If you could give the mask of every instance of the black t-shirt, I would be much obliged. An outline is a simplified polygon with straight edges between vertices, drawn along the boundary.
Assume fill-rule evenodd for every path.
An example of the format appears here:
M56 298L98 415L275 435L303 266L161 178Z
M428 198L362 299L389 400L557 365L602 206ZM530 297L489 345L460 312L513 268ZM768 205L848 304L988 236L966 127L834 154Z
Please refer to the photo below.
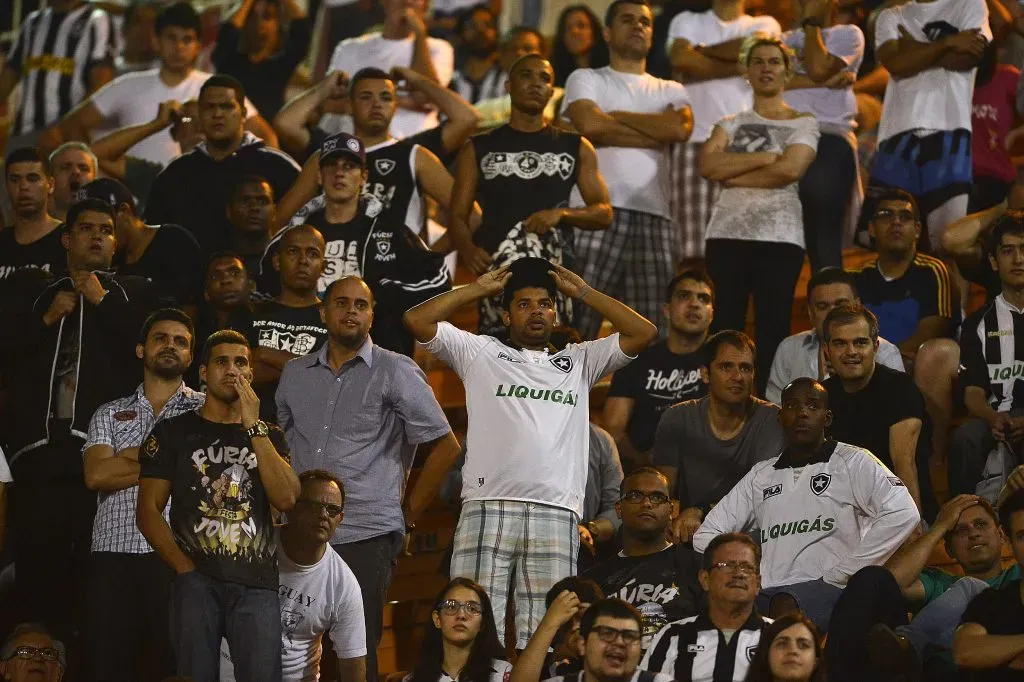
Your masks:
M631 442L641 452L649 451L653 446L658 422L665 409L679 402L702 397L707 394L707 385L701 380L700 368L705 362L705 355L702 349L690 354L676 354L670 351L665 340L641 352L635 360L613 374L608 397L618 397L631 398L635 401L627 432Z
M877 364L872 378L862 390L855 393L846 392L839 377L834 374L823 382L829 397L829 408L833 415L830 433L833 439L867 449L892 471L894 467L890 450L889 431L892 426L907 419L920 419L923 425L917 442L916 457L918 480L927 517L931 518L930 512L934 511L934 502L931 490L929 460L932 442L932 428L922 394L908 374Z
M322 209L311 212L305 219L306 224L314 226L322 235L325 241L324 269L318 281L318 294L322 296L331 282L350 275L362 276L363 252L367 219L363 211L359 211L353 219L346 223L329 223L326 217L326 211Z
M1000 588L989 588L974 598L963 613L960 624L975 623L984 627L989 635L1024 635L1024 605L1021 600L1021 581L1017 580L1006 584ZM961 669L961 680L968 682L1024 682L1024 671L1014 670L1005 666L997 669L977 670Z
M229 328L241 331L254 349L258 347L284 351L299 356L318 351L327 338L327 331L320 318L320 306L291 307L272 300L257 302L251 308L238 308L228 321ZM278 381L257 385L255 390L260 400L260 417L265 421L276 421L275 395Z
M942 261L924 254L918 254L902 277L887 281L877 266L877 259L871 261L854 275L857 290L864 305L874 313L878 319L880 335L898 345L913 335L921 319L933 316L953 318L949 273Z
M194 411L159 422L140 447L141 477L165 479L171 482L170 525L177 544L195 564L197 570L218 580L274 590L279 586L275 534L270 507L258 470L255 452L241 425L209 422ZM269 437L278 453L287 458L288 448L282 429L270 423Z
M123 263L123 252L119 257L122 263L117 268L120 273L141 276L150 279L156 288L161 305L170 307L191 304L201 299L204 283L205 260L198 241L188 230L176 224L166 224L147 228L156 230L156 234L138 261L131 263Z
M28 244L21 244L16 241L13 226L0 230L0 282L7 280L15 271L32 268L41 269L51 274L66 269L67 253L61 242L62 228L59 226L41 238Z
M643 616L643 648L647 647L660 628L669 623L696 614L701 604L702 591L697 580L697 575L700 568L700 556L688 545L671 545L659 552L650 555L629 557L620 555L598 564L584 573L582 577L594 580L601 586L606 597L617 597L637 607Z

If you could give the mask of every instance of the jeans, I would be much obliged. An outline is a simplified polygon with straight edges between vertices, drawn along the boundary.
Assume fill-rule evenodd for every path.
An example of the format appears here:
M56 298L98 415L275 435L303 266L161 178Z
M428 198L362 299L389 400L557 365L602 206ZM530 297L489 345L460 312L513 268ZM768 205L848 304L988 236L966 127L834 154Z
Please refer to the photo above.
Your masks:
M824 133L820 137L817 155L799 183L799 194L803 209L803 219L807 253L810 260L812 273L826 266L842 266L841 252L847 212L856 179L857 167L855 153L849 141L842 136Z
M990 586L980 579L967 576L959 579L944 593L923 607L908 625L897 627L897 632L907 637L921 655L922 659L937 654L947 654L952 651L953 636L963 614L971 600Z
M339 554L352 571L358 581L362 593L366 631L367 652L366 657L366 682L375 682L377 678L377 648L380 642L383 626L383 610L394 569L404 538L401 534L392 533L359 541L336 545L332 548Z
M217 682L219 675L221 638L226 637L231 650L239 653L234 658L235 678L247 682L282 682L281 651L281 617L277 590L257 588L217 580L198 571L193 571L175 576L171 590L171 639L176 659L177 675L189 678L194 682Z
M820 579L812 581L763 589L756 599L756 608L763 614L768 614L772 597L781 594L788 594L795 600L800 609L818 628L822 635L826 634L833 608L843 592L842 588L837 587Z
M995 448L996 442L988 422L975 418L964 423L953 431L949 444L949 459L947 472L950 497L960 494L974 494L982 476L989 453ZM1010 417L1024 416L1024 409L1017 408L1010 411ZM1015 452L1019 452L1021 444L1017 443L1013 445Z

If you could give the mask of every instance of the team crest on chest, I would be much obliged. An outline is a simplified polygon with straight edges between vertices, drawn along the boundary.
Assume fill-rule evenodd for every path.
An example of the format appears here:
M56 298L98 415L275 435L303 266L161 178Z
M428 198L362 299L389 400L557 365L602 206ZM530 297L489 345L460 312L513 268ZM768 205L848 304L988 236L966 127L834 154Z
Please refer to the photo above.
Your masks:
M382 175L387 175L394 169L396 165L395 161L388 159L377 159L375 162L375 169Z
M813 493L820 496L822 494L827 490L830 484L831 480L830 474L824 473L820 473L811 477L810 482L810 486Z
M573 363L571 358L567 356L559 356L550 359L550 363L562 372L567 373L571 371Z
M748 662L752 662L756 654L759 645L753 645L746 648L746 656Z
M389 253L391 248L391 243L387 241L376 241L376 247L378 251L381 255L385 255Z

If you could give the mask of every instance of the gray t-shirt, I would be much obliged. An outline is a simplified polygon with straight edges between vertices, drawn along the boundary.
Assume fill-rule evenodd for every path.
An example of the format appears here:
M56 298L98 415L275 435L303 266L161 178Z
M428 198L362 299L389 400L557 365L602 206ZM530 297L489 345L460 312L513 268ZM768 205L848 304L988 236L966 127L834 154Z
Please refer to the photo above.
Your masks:
M665 411L658 426L653 452L653 464L677 467L677 494L681 508L693 507L704 508L721 500L756 463L779 455L783 449L784 435L778 420L779 409L777 405L752 397L748 406L746 423L738 434L729 440L718 440L711 429L708 416L709 397L679 403Z
M724 187L716 200L706 233L706 239L726 239L790 243L803 248L805 244L802 220L802 208L798 193L798 181L777 189L733 187ZM816 151L820 133L817 120L809 115L787 120L766 119L752 110L747 110L724 118L716 125L726 133L729 141L725 151L736 153L772 152L781 154L791 145L806 145Z

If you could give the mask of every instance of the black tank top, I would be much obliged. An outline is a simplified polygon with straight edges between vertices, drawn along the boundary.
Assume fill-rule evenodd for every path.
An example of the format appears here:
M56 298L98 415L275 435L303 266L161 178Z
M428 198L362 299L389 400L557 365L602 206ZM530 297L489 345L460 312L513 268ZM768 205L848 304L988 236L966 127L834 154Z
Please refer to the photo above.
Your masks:
M472 138L479 173L477 197L483 211L483 223L474 235L474 242L491 253L518 222L541 210L568 206L570 194L577 182L579 162L580 136L548 126L536 133L518 131L507 125Z

